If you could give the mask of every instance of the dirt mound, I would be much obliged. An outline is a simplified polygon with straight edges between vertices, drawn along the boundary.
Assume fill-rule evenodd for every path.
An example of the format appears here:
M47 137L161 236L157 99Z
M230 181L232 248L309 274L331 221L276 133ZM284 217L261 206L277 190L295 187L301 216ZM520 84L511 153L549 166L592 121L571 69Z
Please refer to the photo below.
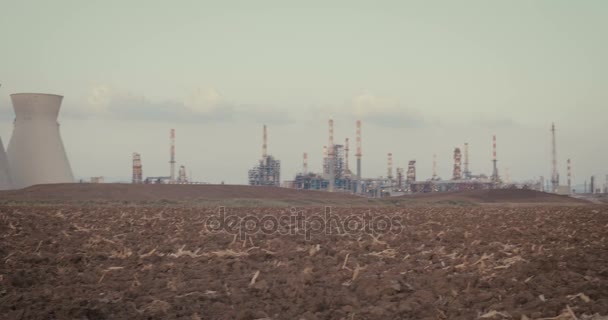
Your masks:
M24 201L30 200L81 201L101 200L110 201L151 201L166 200L171 201L194 200L220 200L243 199L266 200L337 200L362 199L348 194L305 190L260 186L230 185L183 185L141 184L124 184L114 183L102 184L80 183L68 183L66 184L55 184L37 185L19 190L5 191L0 192L0 199Z
M559 195L532 190L516 189L493 189L489 190L477 190L453 192L419 194L401 197L422 200L426 202L458 202L481 203L543 203L560 204L573 203L584 204L589 202L584 200L578 199L563 195Z

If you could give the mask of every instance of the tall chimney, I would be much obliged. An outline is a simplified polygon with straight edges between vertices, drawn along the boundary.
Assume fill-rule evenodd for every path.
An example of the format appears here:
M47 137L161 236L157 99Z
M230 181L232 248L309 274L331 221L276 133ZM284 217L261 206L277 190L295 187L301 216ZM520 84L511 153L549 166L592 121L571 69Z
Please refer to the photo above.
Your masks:
M334 189L335 180L334 165L334 134L333 119L329 119L329 137L328 152L329 164L328 162L329 168L329 182L328 191L333 193Z
M267 161L267 129L266 125L263 125L263 137L262 156L262 160L265 165Z
M436 154L433 154L433 158L432 171L432 180L437 180L437 169Z
M492 159L493 165L493 172L491 177L491 181L495 183L495 184L499 183L499 178L497 164L496 145L496 135L493 135L493 161Z
M567 177L568 193L570 193L572 192L571 183L571 160L569 159L567 159Z
M170 140L171 144L170 149L170 183L175 183L175 130L171 128L170 133Z
M356 124L356 145L357 173L357 179L361 181L361 166L362 148L362 144L361 125L361 121L357 119Z
M393 164L392 153L388 153L387 156L387 177L390 181L393 177L392 172L393 174Z
M557 168L557 161L556 142L555 125L556 124L552 123L551 131L552 137L552 171L551 182L553 191L551 192L557 192L557 188L559 185L559 174Z
M463 175L464 173L464 179L470 179L469 162L469 147L468 143L465 142L464 145L464 170Z
M344 171L348 173L349 171L349 138L346 138L345 141L345 167Z

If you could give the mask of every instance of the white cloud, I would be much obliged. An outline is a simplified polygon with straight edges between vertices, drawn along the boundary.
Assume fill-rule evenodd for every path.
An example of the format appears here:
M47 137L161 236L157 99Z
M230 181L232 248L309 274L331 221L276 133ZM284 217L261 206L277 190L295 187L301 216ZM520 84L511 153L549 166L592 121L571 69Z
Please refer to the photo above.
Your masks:
M199 87L187 97L184 101L184 106L190 110L195 113L209 113L215 111L223 105L227 104L225 100L222 96L216 89L212 88Z
M174 98L161 101L153 101L142 95L104 85L94 85L84 97L74 102L66 102L67 106L64 110L63 115L81 118L106 118L134 120L190 122L229 121L239 119L244 119L248 121L275 123L289 123L289 114L273 106L262 106L234 103L223 97L219 91L213 88L205 87L199 87L184 98Z

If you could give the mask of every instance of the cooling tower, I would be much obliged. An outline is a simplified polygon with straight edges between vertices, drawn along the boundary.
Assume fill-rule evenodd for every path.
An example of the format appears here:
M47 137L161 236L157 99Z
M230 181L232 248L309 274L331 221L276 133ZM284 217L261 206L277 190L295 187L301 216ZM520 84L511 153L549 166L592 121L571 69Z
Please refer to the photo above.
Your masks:
M29 93L11 94L15 115L14 130L7 149L8 160L13 187L21 188L36 184L52 183L73 182L73 176L60 134L57 118L63 97L58 95Z
M7 190L12 188L11 177L10 179L8 161L2 141L1 137L0 140L0 190Z

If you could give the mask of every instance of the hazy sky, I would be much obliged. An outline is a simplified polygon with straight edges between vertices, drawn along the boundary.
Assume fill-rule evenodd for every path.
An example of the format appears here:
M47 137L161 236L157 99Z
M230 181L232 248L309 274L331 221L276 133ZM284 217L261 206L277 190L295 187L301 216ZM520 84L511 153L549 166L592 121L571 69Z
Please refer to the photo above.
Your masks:
M607 126L608 116L608 1L528 1L154 1L18 1L0 0L0 135L6 147L9 141L14 117L8 94L19 92L55 93L65 96L60 116L62 135L76 177L105 176L110 180L130 180L132 151L141 153L145 176L169 175L169 129L176 128L177 163L186 165L196 180L211 182L246 183L247 171L261 156L262 124L269 125L269 151L283 162L282 180L290 179L302 166L302 152L309 152L309 169L320 170L323 145L327 144L327 119L333 116L337 143L349 136L354 147L355 119L363 120L363 173L370 178L386 174L386 154L392 151L396 167L406 167L408 159L417 159L418 179L430 178L433 152L437 154L440 177L448 178L451 174L453 148L469 141L472 172L491 174L491 135L497 133L500 174L507 168L513 181L550 175L550 124L555 120L558 131L558 162L563 183L566 176L565 161L571 157L576 184L593 174L600 175L602 185L608 170Z

